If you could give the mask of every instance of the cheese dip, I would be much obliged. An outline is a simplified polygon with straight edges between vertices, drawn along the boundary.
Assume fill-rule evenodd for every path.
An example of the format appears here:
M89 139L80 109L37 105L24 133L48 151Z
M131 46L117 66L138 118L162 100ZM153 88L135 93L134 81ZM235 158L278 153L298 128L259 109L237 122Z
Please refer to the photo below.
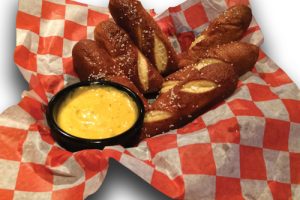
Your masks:
M57 123L62 130L74 136L87 139L101 139L110 138L126 131L132 127L138 118L138 109L136 104L132 98L128 94L110 86L84 86L76 89L67 96L60 106L57 115Z

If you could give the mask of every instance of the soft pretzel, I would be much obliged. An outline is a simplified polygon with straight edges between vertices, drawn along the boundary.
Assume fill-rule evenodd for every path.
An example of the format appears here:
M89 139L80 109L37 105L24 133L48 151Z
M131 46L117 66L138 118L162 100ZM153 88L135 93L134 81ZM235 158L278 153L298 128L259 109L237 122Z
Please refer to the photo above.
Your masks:
M123 29L122 29L112 21L105 21L98 24L95 29L94 34L95 39L98 44L105 47L110 55L115 61L118 66L123 70L125 74L139 89L143 93L151 93L156 92L160 90L163 82L163 78L159 73L148 60L139 50L133 43L130 38Z
M216 63L208 66L199 71L193 71L190 76L183 78L186 79L164 93L161 93L145 115L143 128L142 129L142 139L156 135L179 127L185 123L191 118L195 116L209 104L223 99L232 93L236 88L238 77L231 65L224 63Z
M81 80L87 80L91 78L96 79L100 79L104 77L111 76L124 76L124 72L120 68L120 67L116 65L110 56L107 52L106 49L98 45L95 41L91 40L80 40L74 47L72 51L73 61L74 68L80 79Z
M189 49L197 50L202 49L206 49L213 46L227 43L240 40L248 28L251 22L252 18L252 13L250 8L244 5L239 5L228 8L225 12L220 15L209 24L208 28L203 31L200 36L199 35L191 45Z
M95 41L91 40L81 40L74 46L73 51L73 62L75 70L80 80L82 81L91 80L89 81L104 79L119 83L127 87L136 93L140 97L144 104L146 111L148 108L148 102L131 81L125 76L123 72L114 62L110 56L105 49L98 45Z
M208 58L209 59L204 59L197 62L179 70L172 74L166 77L161 90L160 93L164 93L171 89L180 83L186 80L187 79L193 78L195 76L200 76L198 75L199 73L201 74L203 69L207 67L208 66L215 64L223 64L226 62L222 62L224 61L218 59Z
M247 43L237 42L234 42L226 44L219 46L217 46L214 48L209 49L202 57L202 59L204 58L205 59L210 58L219 59L227 63L232 64L238 76L242 76L244 74L249 71L251 71L255 64L258 59L259 53L259 48L255 45Z
M199 62L204 59L215 59L220 60L227 63L233 64L234 67L239 76L240 76L249 71L253 68L258 58L259 52L259 48L255 45L239 42L233 42L221 45L218 45L207 50L202 52L189 50L185 55L181 57L180 64L181 68L188 67L186 66L193 65Z
M125 30L129 34L131 38L138 47L142 52L155 66L161 74L166 75L172 73L178 69L178 61L177 56L167 37L163 33L157 24L147 11L143 7L139 1L135 0L110 0L109 5L109 9L113 18L117 24Z

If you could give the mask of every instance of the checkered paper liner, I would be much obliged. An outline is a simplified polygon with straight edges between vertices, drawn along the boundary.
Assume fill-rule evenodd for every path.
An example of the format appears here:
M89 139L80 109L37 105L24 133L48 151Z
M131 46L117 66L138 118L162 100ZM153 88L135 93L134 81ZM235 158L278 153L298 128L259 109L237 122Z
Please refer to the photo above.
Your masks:
M15 52L15 62L30 86L30 90L23 93L20 103L5 110L0 116L0 199L73 199L82 199L97 191L103 181L107 171L109 158L115 159L138 175L151 185L171 198L188 200L213 199L300 199L300 91L290 79L275 63L262 52L254 69L240 78L238 88L232 96L184 127L143 141L137 147L125 149L120 146L107 147L103 150L88 150L71 153L58 146L53 140L45 120L45 107L51 97L65 86L78 81L72 65L71 51L74 44L82 38L93 38L93 29L97 23L110 17L107 8L101 8L66 0L20 0L17 18L17 44ZM207 26L208 22L228 7L240 3L249 4L243 0L189 0L178 6L174 6L155 18L178 52L186 49L194 38ZM254 19L243 40L258 45L262 44L263 36Z

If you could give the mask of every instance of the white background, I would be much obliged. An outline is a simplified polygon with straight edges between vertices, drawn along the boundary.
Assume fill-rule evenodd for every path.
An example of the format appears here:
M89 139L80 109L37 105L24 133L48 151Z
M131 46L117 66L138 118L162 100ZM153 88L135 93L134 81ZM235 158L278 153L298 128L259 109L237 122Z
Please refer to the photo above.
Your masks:
M297 84L300 88L300 21L300 1L294 0L250 0L253 9L253 13L261 28L265 37L265 41L262 48ZM0 34L0 112L4 111L9 106L18 103L23 90L27 89L27 84L23 79L13 61L13 56L15 45L15 23L17 8L17 0L9 0L5 1L1 1L0 12L0 25L1 29ZM110 162L110 167L104 183L97 193L88 199L96 200L100 199L109 200L166 200L168 198L153 189L139 178L116 162ZM146 8L154 8L158 14L170 6L175 6L185 0L141 0ZM107 6L109 0L79 0L83 2L101 6Z

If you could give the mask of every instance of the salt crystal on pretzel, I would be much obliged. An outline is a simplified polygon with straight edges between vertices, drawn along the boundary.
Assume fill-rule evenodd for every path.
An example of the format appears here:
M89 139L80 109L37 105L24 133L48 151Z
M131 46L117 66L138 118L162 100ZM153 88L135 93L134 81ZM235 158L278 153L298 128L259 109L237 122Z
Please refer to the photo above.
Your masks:
M105 47L107 51L114 60L121 70L123 70L125 74L138 88L142 93L151 93L156 92L160 90L162 85L163 79L159 73L148 60L139 50L133 43L127 33L112 21L105 21L100 23L99 23L95 29L94 34L95 39L98 44Z
M228 63L233 65L235 69L239 76L240 76L249 71L253 68L258 58L259 52L259 48L255 45L250 44L241 42L232 42L225 44L216 46L206 50L202 52L191 50L187 52L181 57L180 64L181 68L189 67L187 66L191 65L195 65L195 63L200 63L206 60L213 60L211 59L217 60ZM174 77L177 72L167 77L167 81L170 77Z
M90 78L95 78L99 79L108 76L125 76L123 70L117 65L115 63L107 52L105 48L99 45L93 40L86 39L78 42L74 47L72 51L74 69L81 80L87 80Z
M224 44L234 41L240 40L248 28L251 22L252 18L252 13L250 8L244 5L237 5L232 7L231 7L221 14L209 24L208 28L203 31L200 36L197 37L190 47L193 50L206 49L213 46Z
M122 27L130 36L134 42L145 56L150 60L162 75L166 75L172 73L178 69L178 61L177 56L167 37L162 32L158 25L146 10L145 10L140 2L136 0L110 0L109 5L109 9L112 16L118 25Z
M145 109L148 110L148 103L147 101L133 83L127 78L122 69L120 69L118 65L116 65L114 61L111 57L107 52L105 48L102 47L92 40L81 40L74 46L73 51L73 62L75 70L81 81L91 80L91 81L103 79L112 81L123 85L127 87L136 93L140 97L144 104Z
M232 65L224 63L216 63L208 66L199 71L189 67L190 70L195 70L190 72L191 76L187 77L173 88L159 95L157 99L151 106L151 107L145 115L144 124L142 130L142 138L150 137L179 127L188 122L191 117L196 116L207 106L210 104L223 99L233 93L237 85L238 77Z

